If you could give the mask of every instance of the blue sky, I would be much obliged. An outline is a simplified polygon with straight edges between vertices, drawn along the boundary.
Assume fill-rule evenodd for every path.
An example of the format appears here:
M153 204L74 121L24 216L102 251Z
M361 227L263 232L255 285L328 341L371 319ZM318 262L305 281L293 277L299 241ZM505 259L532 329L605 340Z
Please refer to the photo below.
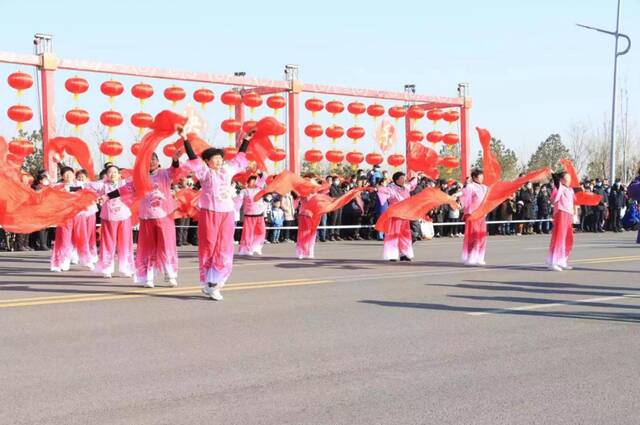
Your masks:
M284 63L300 64L302 81L358 87L401 90L405 83L416 83L418 92L454 97L458 81L468 81L473 102L471 125L485 127L520 154L528 154L551 133L565 134L573 121L584 120L599 126L610 107L613 38L577 28L575 22L614 29L616 1L470 1L340 2L331 0L322 2L265 1L217 2L186 0L173 3L111 0L106 2L56 1L0 1L0 10L4 18L0 30L0 50L29 53L34 32L47 32L55 35L55 53L61 57L225 73L241 70L260 78L281 78ZM640 88L639 46L637 37L635 48L620 60L619 77L629 89L632 112L638 112L637 96ZM634 38L633 29L640 27L640 1L623 1L622 29ZM96 117L109 106L96 89L103 78L96 78L93 94L79 101ZM16 98L4 83L0 87L0 106L4 111ZM59 115L72 103L61 87L66 75L58 80ZM114 107L128 113L138 108L129 96ZM213 107L207 114L215 114L214 127L226 114L225 109ZM4 135L13 128L3 113L0 128ZM122 130L118 136L126 144L132 133ZM0 65L0 75L7 75L14 67ZM138 80L119 78L128 87ZM159 99L166 82L157 82ZM157 98L157 109L168 106ZM477 149L475 133L471 133L474 142L473 155ZM224 89L212 86L217 95ZM224 142L223 135L211 136Z

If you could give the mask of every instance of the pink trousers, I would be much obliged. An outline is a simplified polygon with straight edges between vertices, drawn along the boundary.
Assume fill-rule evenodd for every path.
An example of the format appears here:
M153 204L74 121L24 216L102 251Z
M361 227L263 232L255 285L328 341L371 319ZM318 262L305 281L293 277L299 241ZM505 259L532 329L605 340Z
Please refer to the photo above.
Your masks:
M99 259L94 271L105 274L114 274L116 254L118 259L118 269L121 274L128 276L132 276L135 270L134 266L133 241L131 218L117 221L102 220L101 225L101 233Z
M198 225L198 243L200 282L203 286L209 284L217 284L218 289L223 287L232 272L234 248L235 212L217 212L204 209L200 210Z
M296 247L296 254L299 259L307 258L314 259L314 251L316 239L317 226L314 226L312 219L308 216L300 215L298 218L298 229Z
M412 236L410 226L410 221L398 218L390 218L387 229L384 234L383 257L386 260L398 259L402 256L406 256L413 259L414 255L412 244Z
M72 242L75 252L76 252L79 265L93 269L98 258L96 244L96 218L95 213L87 216L83 216L79 215L74 218L73 223Z
M56 227L55 234L55 239L53 247L50 265L50 269L57 272L69 270L74 249L72 241L73 229L73 220L69 220L68 222Z
M466 263L475 264L480 264L484 262L486 246L487 232L486 219L484 218L474 220L465 219L465 227L462 254L462 261Z
M262 248L264 244L266 235L265 221L263 216L244 216L242 234L239 247L239 255L245 255L262 254Z
M553 218L553 226L549 249L548 252L546 262L549 265L556 265L564 267L568 266L567 262L571 252L573 244L573 215L567 212L559 210L555 210Z
M177 278L178 262L175 227L174 220L169 216L157 219L140 219L137 249L135 260L135 282L140 283L147 281L153 281L156 272L164 272L166 278Z

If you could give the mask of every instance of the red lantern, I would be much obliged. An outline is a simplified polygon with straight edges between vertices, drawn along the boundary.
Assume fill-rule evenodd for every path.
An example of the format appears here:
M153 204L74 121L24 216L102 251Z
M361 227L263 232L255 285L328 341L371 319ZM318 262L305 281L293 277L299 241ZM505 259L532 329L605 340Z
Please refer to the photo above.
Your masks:
M284 97L279 95L272 95L267 98L267 102L266 102L268 107L275 110L276 112L280 109L286 106L286 101Z
M140 149L141 144L139 143L133 143L130 149L131 153L136 157Z
M79 126L86 124L90 118L88 112L85 110L77 108L68 111L65 115L66 121L71 124L75 126L77 131Z
M193 92L193 100L201 104L202 109L205 109L206 104L212 102L215 97L213 91L205 88L201 88Z
M242 96L242 102L252 111L257 107L261 106L263 102L262 97L258 94L254 92L248 92Z
M225 132L229 133L229 134L233 133L237 133L241 128L241 126L242 126L240 122L234 119L226 119L221 122L221 129Z
M257 121L253 120L247 120L249 121L245 121L242 125L242 131L246 133L255 128L257 124Z
M184 99L186 95L185 91L181 87L173 86L164 90L164 96L167 100L171 101L173 106L175 107L176 103Z
M409 108L407 112L407 117L414 120L420 119L424 117L425 113L424 109L418 106L413 105Z
M367 109L367 114L376 119L381 116L385 113L385 110L383 106L378 104L371 104Z
M446 133L442 138L442 142L445 144L450 145L454 145L458 143L459 142L459 138L457 134L453 133Z
M166 145L165 145L163 149L163 154L168 157L173 157L173 156L176 152L178 148L177 148L176 144L171 143Z
M459 161L456 157L448 156L440 159L440 164L445 167L448 168L455 168L459 166Z
M35 149L33 143L25 139L14 139L8 144L8 148L9 152L19 158L23 158L33 153Z
M223 93L222 92L221 99L220 97L222 103L230 107L230 109L234 106L240 105L242 102L242 97L238 92L233 90L230 90Z
M330 150L326 152L326 157L327 161L333 164L339 163L340 162L344 159L344 155L342 151L340 150Z
M116 127L122 124L123 120L122 116L119 112L115 111L105 111L100 116L100 121L104 126L109 127Z
M16 72L9 75L7 79L9 86L18 91L18 96L20 96L23 90L29 89L33 84L33 80L30 75L23 72Z
M432 131L428 133L427 132L426 138L428 142L433 143L437 143L441 141L442 141L443 136L441 132L439 131Z
M139 129L139 137L143 134L145 128L150 128L153 123L153 118L150 114L143 112L139 112L132 115L130 119L131 122L135 127Z
M400 154L392 154L394 155L390 155L387 159L388 164L392 166L393 167L398 167L404 164L405 160L404 156Z
M306 100L305 104L305 108L309 111L311 111L314 117L316 113L320 111L324 108L324 104L322 100L315 98L310 99Z
M407 139L411 142L420 142L424 137L423 132L419 130L412 130L407 133Z
M361 152L355 151L353 151L346 154L346 161L350 164L356 166L364 161L364 156Z
M238 153L238 152L237 148L233 147L225 147L223 150L223 159L226 161L232 160Z
M347 136L354 141L354 143L365 136L365 130L361 127L356 126L349 128L347 131Z
M87 91L89 87L89 85L86 79L75 76L77 77L70 78L65 81L65 86L66 90L73 94L74 100L77 100L78 96L83 93Z
M123 93L124 89L123 85L119 81L110 80L109 81L103 82L100 87L101 92L105 95L109 97L109 101L112 102L114 97L121 95Z
M427 118L435 123L443 117L443 114L442 110L438 109L432 109L427 112Z
M350 113L354 115L354 118L357 118L357 116L362 114L366 111L366 107L363 103L359 102L353 102L349 104L347 108L349 112Z
M7 109L7 114L10 119L18 123L18 129L22 129L23 123L29 121L33 117L33 113L30 107L23 105L13 105Z
M388 109L388 115L397 120L405 116L406 115L406 111L404 107L400 106L394 106Z
M344 131L342 127L339 126L334 124L326 128L325 133L327 137L331 138L334 143L335 143L336 139L340 138L344 135Z
M366 155L365 159L368 164L372 166L378 165L382 163L384 159L381 154L375 153L371 153Z
M101 143L99 148L101 153L110 157L118 156L122 153L123 149L122 145L118 142L114 140L108 140Z
M459 119L459 115L458 111L454 110L450 110L445 112L444 111L443 118L444 120L451 124Z
M323 132L323 128L320 125L316 124L311 124L306 126L304 131L307 136L312 138L313 139L322 136Z
M316 149L306 150L304 157L305 161L307 161L311 163L316 163L322 161L323 157L322 152Z
M326 104L325 109L335 117L335 115L343 112L344 110L344 105L342 102L333 100L335 101L331 101Z
M151 85L144 83L138 83L131 88L131 92L134 97L140 100L141 107L143 105L145 100L151 97L154 93L153 87Z
M279 148L275 148L273 151L269 152L268 157L271 161L276 162L283 161L286 157L286 153L284 149Z

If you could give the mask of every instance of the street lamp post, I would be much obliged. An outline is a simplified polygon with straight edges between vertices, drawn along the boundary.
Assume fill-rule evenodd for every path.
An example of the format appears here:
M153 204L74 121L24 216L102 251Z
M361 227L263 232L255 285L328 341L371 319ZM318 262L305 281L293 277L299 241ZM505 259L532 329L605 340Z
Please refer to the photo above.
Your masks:
M613 81L612 107L611 112L611 132L610 155L610 184L614 184L616 171L615 172L616 160L615 153L616 149L615 134L615 117L616 95L617 69L617 63L618 57L626 54L630 50L631 42L628 36L619 32L620 12L620 8L621 0L618 0L616 26L615 32L580 24L575 24L581 27L593 30L615 36L614 62ZM618 51L619 37L625 38L628 44L626 48L622 51Z

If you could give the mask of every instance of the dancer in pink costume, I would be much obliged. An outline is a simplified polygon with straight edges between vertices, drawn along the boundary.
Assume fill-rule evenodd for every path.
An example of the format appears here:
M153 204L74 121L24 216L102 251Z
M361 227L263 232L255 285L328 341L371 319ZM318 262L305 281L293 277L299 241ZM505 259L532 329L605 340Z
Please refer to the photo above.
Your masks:
M462 260L465 265L485 265L485 256L487 232L485 216L477 220L472 220L468 217L482 204L488 189L483 183L484 179L483 171L479 169L474 169L471 174L472 181L466 185L461 194L460 201L464 209L464 213L465 227L462 254Z
M243 214L243 226L239 249L239 255L262 255L262 249L265 241L266 233L264 214L266 207L265 203L262 198L258 201L254 201L254 197L264 186L265 178L252 175L247 179L247 187L240 192L239 198L242 203Z
M574 206L575 196L574 191L571 187L571 175L565 171L553 174L554 188L551 195L551 200L553 207L553 228L548 252L546 262L550 270L556 271L569 270L573 268L567 264L573 245L573 226Z
M384 234L383 258L392 262L399 261L410 261L414 256L412 244L412 237L409 220L394 217L390 219L387 229ZM390 206L406 199L410 197L410 192L415 189L418 181L415 177L407 182L404 172L395 172L392 177L393 182L387 186L377 188L378 195L381 205L388 201Z
M116 255L118 260L118 270L124 277L132 277L135 271L134 264L133 236L132 225L132 214L130 208L119 198L108 199L102 205L100 214L101 222L101 232L99 257L94 271L101 273L106 278L110 278L114 272ZM106 169L106 174L103 180L88 184L87 188L94 191L100 195L106 195L126 185L126 181L121 179L119 167L110 164Z
M200 213L198 221L198 246L200 283L204 294L217 301L224 300L220 292L232 272L234 248L235 212L235 190L232 180L233 176L239 172L244 170L248 164L245 153L249 144L248 138L244 138L236 156L226 163L223 159L224 153L222 149L212 148L205 149L199 159L195 153L187 135L180 131L189 160L186 164L186 168L194 173L199 180L201 187L199 202ZM250 132L248 137L254 133Z
M51 257L50 268L52 272L60 272L69 270L74 253L74 249L72 240L74 219L57 226L55 232L55 239ZM74 170L70 167L65 166L60 169L62 181L54 186L57 189L69 192L78 190L79 188L76 184Z
M96 213L98 212L97 205L94 204L78 214L73 221L72 242L74 249L74 256L77 261L71 261L93 271L98 258L96 244ZM79 187L84 188L90 184L87 171L83 169L76 171L76 182Z
M308 202L315 194L312 194L307 197L303 197L299 198L298 229L296 243L296 254L299 259L313 259L315 246L317 229L312 224L312 213L308 211L304 208Z

